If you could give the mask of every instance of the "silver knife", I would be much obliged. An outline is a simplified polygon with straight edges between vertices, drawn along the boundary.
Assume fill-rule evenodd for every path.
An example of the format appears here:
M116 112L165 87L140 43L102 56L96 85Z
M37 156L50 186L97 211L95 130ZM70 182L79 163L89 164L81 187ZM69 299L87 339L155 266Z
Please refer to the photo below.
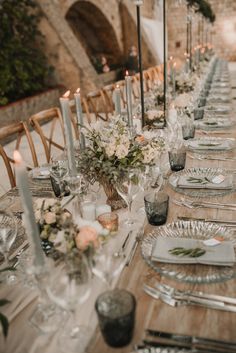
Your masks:
M187 335L170 333L166 332L147 329L146 332L150 335L154 337L158 337L162 338L171 339L176 341L180 343L193 344L199 344L201 343L207 345L215 345L226 349L227 348L236 350L236 341L230 341L218 340L206 338L198 337Z
M186 220L184 221L192 220L208 222L217 223L227 226L227 225L232 227L236 227L236 222L234 221L232 221L213 219L198 218L183 216L178 216L177 218L180 220Z

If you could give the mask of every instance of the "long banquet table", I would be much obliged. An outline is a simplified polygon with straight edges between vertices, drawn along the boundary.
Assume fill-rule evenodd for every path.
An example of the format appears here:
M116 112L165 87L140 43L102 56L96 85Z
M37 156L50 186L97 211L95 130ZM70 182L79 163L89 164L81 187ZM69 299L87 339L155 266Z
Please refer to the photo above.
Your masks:
M235 329L236 325L236 313L222 311L194 306L171 307L160 300L155 300L143 292L143 283L151 283L156 280L180 289L202 291L208 293L224 295L235 297L236 289L236 278L221 283L207 284L189 284L168 279L160 275L149 267L142 258L139 244L134 257L130 265L124 268L117 284L118 288L124 288L130 291L135 295L137 302L136 322L133 340L129 345L123 348L113 349L105 344L98 328L92 338L86 352L93 353L132 352L135 344L141 343L144 337L146 328L157 330L223 340L236 341ZM0 353L34 353L41 352L50 353L60 351L56 345L56 334L40 335L27 321L35 308L36 302L36 295L29 289L22 289L17 287L7 288L1 285L0 298L6 294L18 310L10 319L10 330L6 342L1 333L0 342ZM170 198L168 222L176 221L179 216L225 220L231 221L235 220L236 211L203 208L193 209L175 205L173 199L179 200L182 196L171 189L167 183L166 188ZM231 160L222 161L216 160L203 160L191 159L188 155L186 167L205 167L235 169L235 163ZM213 198L217 203L236 203L236 192ZM220 130L216 136L236 138L236 127L228 130ZM225 156L236 157L235 149L233 152L221 153L218 158ZM144 235L154 228L148 225ZM93 312L89 320L95 320L95 313ZM209 136L214 136L214 132L209 132ZM202 136L200 130L197 135Z

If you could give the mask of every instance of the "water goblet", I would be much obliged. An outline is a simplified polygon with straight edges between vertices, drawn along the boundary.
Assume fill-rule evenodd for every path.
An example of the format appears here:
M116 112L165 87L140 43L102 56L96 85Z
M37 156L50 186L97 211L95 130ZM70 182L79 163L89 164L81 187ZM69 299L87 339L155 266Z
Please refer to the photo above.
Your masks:
M17 228L18 230L16 218L9 212L3 211L5 210L0 210L0 252L3 254L6 268L10 268L11 266L9 258L9 255L10 249L12 245L15 240L17 233ZM16 278L15 275L10 275L9 273L5 273L5 279L7 283L10 283L15 282Z
M112 289L114 285L114 280L119 276L123 269L126 263L126 260L123 254L119 255L112 253L105 244L104 246L97 250L95 256L94 254L94 259L92 269L92 273L104 283L108 289Z
M47 290L50 299L56 303L61 308L70 314L69 319L66 325L59 336L59 344L61 351L65 352L76 353L83 353L89 339L89 328L84 326L78 325L76 321L76 310L78 306L86 302L90 294L91 288L90 290L91 271L87 259L83 253L76 251L76 254L72 253L68 254L58 276L54 276L53 281L48 285Z
M116 183L116 189L119 195L123 198L126 203L128 207L128 217L125 221L124 223L129 226L132 226L135 222L136 220L132 218L132 204L135 198L138 194L140 191L139 177L140 171L136 169L129 169L124 175L120 177Z

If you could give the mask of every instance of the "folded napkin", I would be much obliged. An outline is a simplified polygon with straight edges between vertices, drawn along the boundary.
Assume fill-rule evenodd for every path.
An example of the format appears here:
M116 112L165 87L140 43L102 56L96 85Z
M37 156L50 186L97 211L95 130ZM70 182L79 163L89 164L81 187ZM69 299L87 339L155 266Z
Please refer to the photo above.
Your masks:
M30 304L35 301L36 304L36 300L38 296L38 295L37 291L15 284L15 285L8 286L6 285L2 285L0 292L0 298L4 298L9 300L10 303L7 304L1 307L1 312L7 317L10 322L14 320L16 317L18 315Z
M232 189L233 185L233 176L231 175L226 176L224 180L220 183L215 183L208 181L203 177L205 176L191 176L183 175L181 176L180 176L177 182L177 187L185 189L207 189L228 190ZM196 183L194 180L190 180L190 178L196 178ZM200 183L201 179L203 183ZM197 182L198 178L199 182Z
M50 173L49 166L44 166L42 167L38 167L31 170L30 174L33 179L49 179L50 177Z
M205 246L203 241L194 239L184 238L180 238L158 237L153 245L151 260L168 263L185 264L202 264L220 266L233 266L235 262L235 255L234 248L232 242L228 241L222 241L219 245L215 246ZM187 249L198 248L202 248L207 251L203 255L199 257L195 257L179 256L170 254L169 251L170 250L177 247L182 247Z
M222 150L230 148L230 141L226 140L221 141L203 140L191 140L193 141L189 141L188 145L190 149L207 150Z

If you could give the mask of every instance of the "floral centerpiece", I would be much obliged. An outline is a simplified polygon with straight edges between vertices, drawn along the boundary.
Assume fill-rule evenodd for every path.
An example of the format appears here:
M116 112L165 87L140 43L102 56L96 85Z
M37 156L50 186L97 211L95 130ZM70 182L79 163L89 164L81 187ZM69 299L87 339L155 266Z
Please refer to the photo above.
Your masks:
M185 115L190 118L192 117L194 107L193 109L193 107L191 95L188 93L181 93L183 94L179 94L174 101L174 105L180 115Z
M176 75L176 89L177 93L185 93L193 91L196 85L198 78L198 76L197 75L192 73L191 74L183 73L185 72L181 72Z
M164 145L164 140L159 137L148 140L142 136L138 138L133 138L130 133L130 130L126 122L119 116L112 118L110 122L104 123L97 123L89 128L83 129L83 133L84 133L88 142L87 148L83 151L81 151L78 157L78 168L87 178L91 182L97 181L102 184L108 197L108 203L114 207L114 200L120 200L119 196L116 192L114 185L123 174L124 176L129 168L137 168L144 169L145 165L154 163L160 151Z
M69 254L73 256L79 253L77 252L83 252L89 259L93 254L100 244L100 238L99 234L102 233L102 227L86 225L79 227L74 222L70 213L62 208L60 202L53 200L45 200L43 201L38 201L36 205L36 210L35 214L39 227L43 248L46 254L50 256L55 260L60 260Z
M145 114L145 126L147 126L147 128L154 128L159 127L164 125L164 112L163 110L151 109L153 110L148 110Z

